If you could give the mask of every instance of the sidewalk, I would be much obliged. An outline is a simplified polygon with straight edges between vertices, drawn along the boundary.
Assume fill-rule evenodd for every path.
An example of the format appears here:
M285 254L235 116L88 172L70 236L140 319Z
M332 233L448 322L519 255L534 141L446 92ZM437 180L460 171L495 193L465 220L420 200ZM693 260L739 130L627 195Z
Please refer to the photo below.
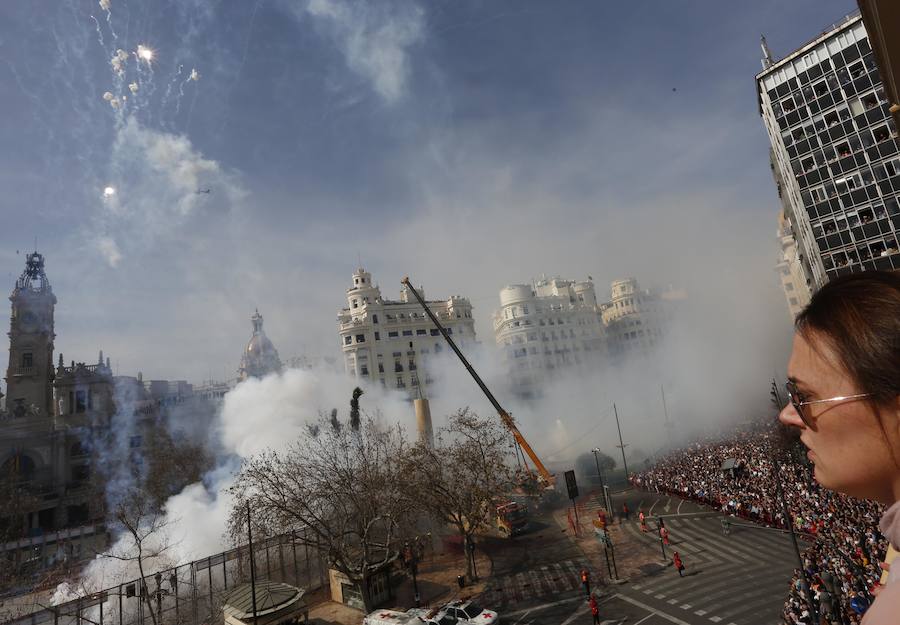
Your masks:
M456 576L465 573L465 560L461 554L445 553L426 557L419 565L417 579L421 607L434 607L455 599L467 599L483 592L485 588L485 581L492 573L491 560L481 553L476 553L476 567L481 580L476 583L468 583L460 590ZM310 596L310 603L315 603L310 610L310 623L314 625L359 625L365 616L363 612L329 600L330 594L326 588ZM411 576L398 569L391 578L394 589L394 598L389 604L379 607L404 611L415 606L415 593Z

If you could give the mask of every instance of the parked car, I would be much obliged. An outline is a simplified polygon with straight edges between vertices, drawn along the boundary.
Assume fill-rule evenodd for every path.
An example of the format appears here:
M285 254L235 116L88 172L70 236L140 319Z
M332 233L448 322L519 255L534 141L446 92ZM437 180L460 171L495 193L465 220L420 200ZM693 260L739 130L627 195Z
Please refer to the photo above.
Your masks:
M479 605L472 601L463 601L457 600L446 604L441 608L451 617L456 618L459 625L492 625L499 622L499 617L498 612L484 609Z

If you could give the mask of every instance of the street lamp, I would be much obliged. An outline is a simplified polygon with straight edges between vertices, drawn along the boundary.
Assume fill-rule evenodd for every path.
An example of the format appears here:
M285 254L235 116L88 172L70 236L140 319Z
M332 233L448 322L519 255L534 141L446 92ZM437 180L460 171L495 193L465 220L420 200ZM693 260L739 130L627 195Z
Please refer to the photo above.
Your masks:
M591 451L594 455L594 462L597 466L597 477L600 478L600 492L603 493L602 498L606 506L606 510L612 521L614 516L612 506L610 506L609 495L606 487L603 483L603 474L600 470L600 459L599 455L600 451L600 447L594 447Z

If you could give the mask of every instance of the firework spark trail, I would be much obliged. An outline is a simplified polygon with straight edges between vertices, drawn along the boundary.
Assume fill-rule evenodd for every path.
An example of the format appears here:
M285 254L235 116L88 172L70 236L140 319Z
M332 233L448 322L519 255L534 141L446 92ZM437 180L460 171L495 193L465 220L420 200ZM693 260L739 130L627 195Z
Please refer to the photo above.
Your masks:
M180 78L183 72L184 65L179 63L177 71L173 77L169 82L166 88L166 90L161 102L161 108L165 109L169 102L174 85L180 82Z
M101 27L99 22L93 14L89 15L89 17L94 23L96 27L96 31L98 36L98 41L101 47L105 50L106 48L105 42L103 36Z
M179 96L176 103L176 111L175 109L176 116L180 111L181 102L184 96L184 87L190 82L197 82L200 78L200 74L196 68L192 68L191 72L187 79L181 82L179 89ZM195 92L194 102L196 98L196 89ZM193 107L193 100L192 102L192 109Z
M106 19L107 25L114 40L118 39L117 35L112 25L111 18L111 0L99 0L98 5L105 11L106 15Z

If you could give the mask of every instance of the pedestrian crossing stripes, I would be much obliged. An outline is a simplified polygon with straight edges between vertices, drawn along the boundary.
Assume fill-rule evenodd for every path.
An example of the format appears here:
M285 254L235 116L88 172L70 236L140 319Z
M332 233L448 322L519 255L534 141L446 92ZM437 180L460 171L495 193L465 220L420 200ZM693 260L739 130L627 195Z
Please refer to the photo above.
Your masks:
M789 538L781 533L752 528L723 535L719 517L696 517L682 519L672 517L665 519L671 543L665 550L669 558L675 550L679 551L686 565L685 577L679 577L670 566L653 576L644 578L622 589L624 594L631 594L660 609L684 613L692 623L698 618L723 625L756 625L767 622L777 623L791 575L793 558ZM641 532L636 522L622 526L625 531L658 550L659 539L655 532Z
M556 596L569 592L584 592L579 574L583 568L590 568L587 563L566 560L558 562L550 563L528 571L495 577L481 596L481 601L488 605L503 605L510 602L518 603L543 596Z

